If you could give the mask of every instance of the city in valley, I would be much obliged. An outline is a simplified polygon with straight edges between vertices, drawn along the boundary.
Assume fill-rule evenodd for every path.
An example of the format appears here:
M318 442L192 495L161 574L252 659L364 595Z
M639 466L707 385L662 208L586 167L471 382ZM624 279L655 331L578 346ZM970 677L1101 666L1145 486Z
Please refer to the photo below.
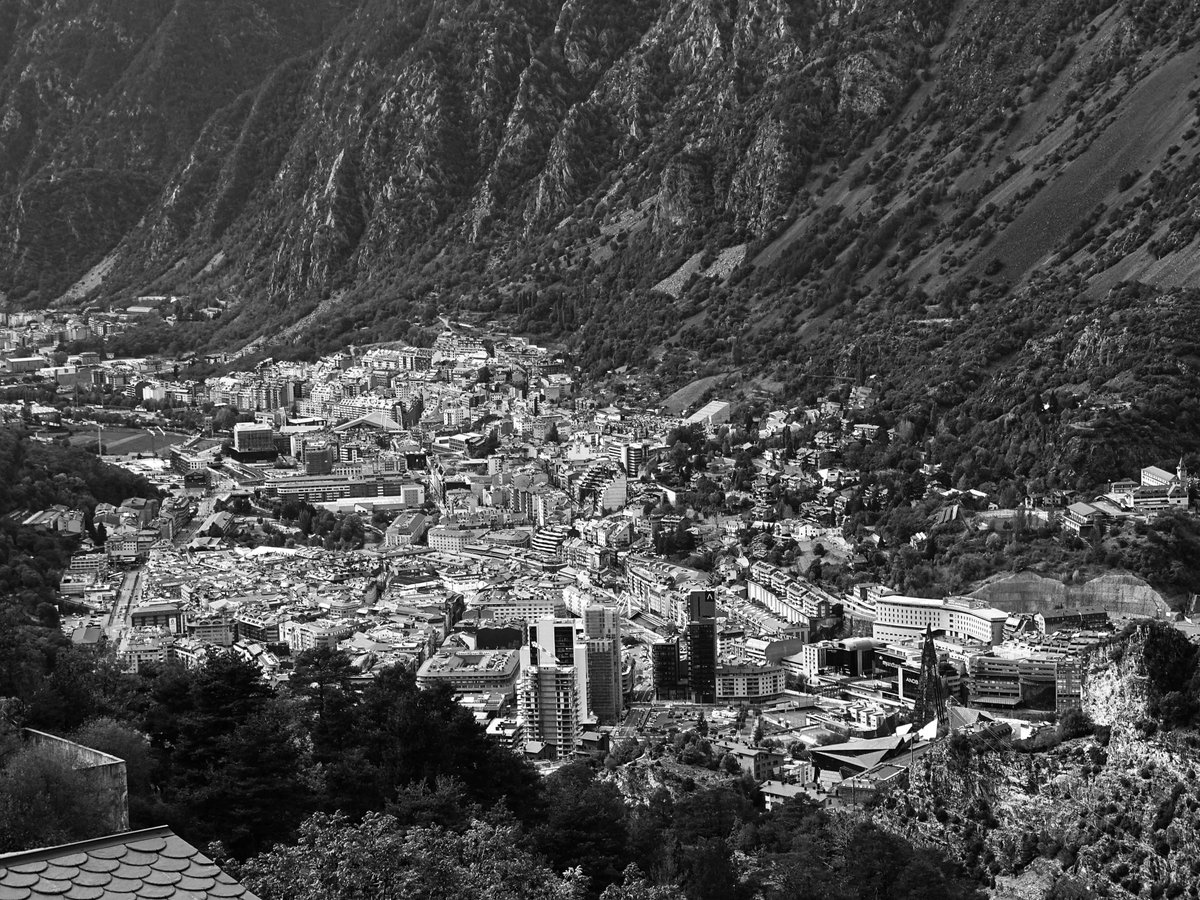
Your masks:
M798 799L814 810L853 811L901 794L960 753L1052 747L1102 731L1091 718L1116 646L1177 617L1161 594L1134 574L1093 568L1063 582L1015 565L961 591L906 591L888 575L925 564L936 546L966 540L985 549L1058 546L1085 552L1103 536L1191 514L1187 468L1147 465L1091 492L996 493L951 481L935 463L906 472L905 528L870 526L862 510L882 509L897 484L866 467L904 437L880 412L881 390L873 376L832 384L812 406L775 409L700 389L630 402L619 372L590 384L564 355L517 337L449 323L429 348L394 344L348 348L311 362L267 359L244 371L227 359L222 374L188 377L198 359L105 359L99 354L8 354L6 418L36 445L85 447L150 490L82 510L62 503L16 510L7 519L22 530L71 537L73 550L56 586L59 628L76 651L90 650L129 675L199 669L231 656L251 666L264 685L307 690L315 659L338 658L344 690L361 695L390 670L408 670L420 691L447 691L495 747L525 760L545 777L585 760L619 782L748 783L766 814ZM52 315L12 316L10 334L55 328Z
M0 900L1200 900L1200 0L138 0L3 0L0 4Z

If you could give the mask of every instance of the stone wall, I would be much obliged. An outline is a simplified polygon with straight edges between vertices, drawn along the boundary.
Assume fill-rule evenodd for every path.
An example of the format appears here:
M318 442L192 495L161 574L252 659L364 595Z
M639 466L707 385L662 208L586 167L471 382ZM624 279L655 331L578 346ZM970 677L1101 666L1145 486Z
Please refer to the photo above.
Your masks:
M107 823L110 834L129 830L128 795L126 764L122 759L59 737L32 729L24 728L23 735L26 746L37 750L51 758L59 760L73 767L94 791L98 800L107 810Z

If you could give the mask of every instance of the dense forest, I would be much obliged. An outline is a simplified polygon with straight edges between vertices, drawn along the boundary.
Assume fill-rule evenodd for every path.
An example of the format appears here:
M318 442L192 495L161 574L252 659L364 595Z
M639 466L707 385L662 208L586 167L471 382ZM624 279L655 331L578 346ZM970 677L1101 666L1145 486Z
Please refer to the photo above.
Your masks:
M0 518L0 696L28 699L43 674L54 666L55 658L66 642L58 627L58 584L81 537L24 528L19 525L25 514L57 504L84 511L85 530L91 530L91 514L99 501L117 505L131 497L158 497L158 491L143 478L106 464L84 449L29 440L29 433L21 427L0 428Z
M256 667L232 654L216 654L201 668L166 667L129 676L90 649L66 650L25 709L24 723L77 738L128 760L132 826L166 823L199 847L219 841L218 853L260 897L305 898L438 896L448 898L486 896L683 900L795 896L797 892L830 897L977 897L969 875L940 855L849 817L829 815L798 801L766 813L753 779L733 776L715 785L656 790L646 803L629 803L599 763L571 763L546 778L489 738L448 690L419 690L411 671L390 669L361 689L352 687L349 659L328 649L301 653L289 682L276 690L263 683ZM69 774L47 771L24 788L18 780L33 762L13 753L0 777L4 813L0 849L85 837L96 824L82 809Z
M721 900L758 897L982 898L997 877L1018 875L1039 858L1070 861L1099 853L1120 884L1143 863L1136 846L1149 840L1174 869L1190 865L1179 830L1191 821L1142 833L1136 822L1147 816L1168 823L1195 788L1181 770L1194 750L1200 702L1196 647L1166 623L1149 623L1114 634L1092 677L1111 667L1140 705L1130 721L1098 726L1078 710L1036 740L1002 746L984 736L954 736L940 744L909 782L903 780L856 810L824 811L801 797L766 810L754 780L718 758L704 719L671 734L627 739L605 759L575 761L544 777L491 739L446 689L418 690L412 672L397 667L358 687L346 655L325 649L300 653L290 680L274 688L263 683L255 666L231 653L214 653L203 666L187 669L170 664L128 675L94 649L70 648L20 712L19 721L82 741L127 759L132 825L169 824L186 839L205 848L264 899L439 896L449 900L478 896L626 900ZM0 848L84 838L99 826L74 773L32 757L0 732ZM1002 805L1005 791L1050 791L1072 772L1110 784L1129 781L1121 762L1138 749L1130 740L1154 741L1161 777L1150 783L1154 762L1143 762L1144 810L1087 809L1086 795L1063 800L1080 813L1025 834L1019 817ZM654 776L643 791L630 791L621 771L633 765ZM1183 882L1158 872L1164 890ZM1132 847L1105 837L1124 832ZM1062 889L1082 883L1064 875Z

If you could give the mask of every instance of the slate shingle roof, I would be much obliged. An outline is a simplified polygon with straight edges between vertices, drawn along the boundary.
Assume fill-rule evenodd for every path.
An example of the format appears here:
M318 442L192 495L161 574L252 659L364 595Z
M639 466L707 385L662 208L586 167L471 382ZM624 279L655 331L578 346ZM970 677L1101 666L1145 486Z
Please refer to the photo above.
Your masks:
M0 900L100 900L107 897L116 900L207 900L211 898L239 898L243 900L258 900L249 891L225 873L210 859L164 826L160 826L76 843L0 856Z

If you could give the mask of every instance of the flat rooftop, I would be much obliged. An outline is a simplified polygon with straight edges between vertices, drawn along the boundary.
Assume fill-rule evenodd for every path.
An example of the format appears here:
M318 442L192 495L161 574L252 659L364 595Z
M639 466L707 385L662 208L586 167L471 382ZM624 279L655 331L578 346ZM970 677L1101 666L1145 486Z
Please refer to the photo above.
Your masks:
M893 605L916 606L947 609L968 612L981 618L1007 620L1009 613L993 607L983 606L973 606L966 602L956 600L952 598L944 598L940 599L911 597L900 595L890 595L879 598L877 602L878 606Z
M421 665L418 676L441 676L475 674L483 675L487 674L506 675L515 671L519 663L518 651L513 650L440 650Z

